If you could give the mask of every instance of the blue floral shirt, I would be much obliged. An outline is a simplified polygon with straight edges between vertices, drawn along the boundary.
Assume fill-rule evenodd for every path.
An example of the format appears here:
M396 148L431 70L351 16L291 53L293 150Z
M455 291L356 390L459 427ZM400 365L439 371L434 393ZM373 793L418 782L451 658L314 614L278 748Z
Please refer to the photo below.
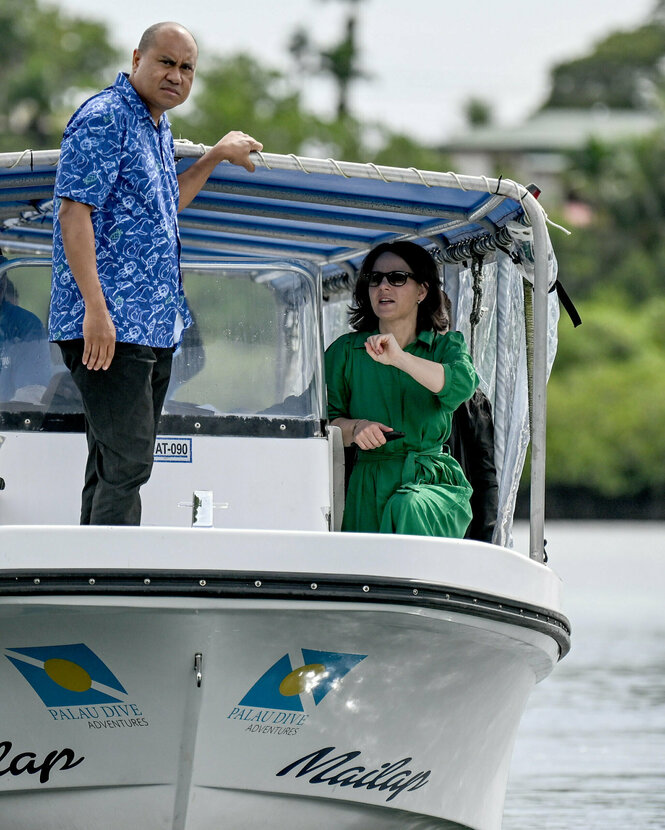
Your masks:
M192 323L184 296L179 263L180 247L177 219L179 191L174 158L174 145L168 120L164 113L157 129L147 108L124 74L120 72L114 84L86 101L73 115L65 130L55 184L52 287L48 334L53 341L83 338L84 303L65 256L58 213L62 196L91 206L99 279L119 341L159 347L169 347L175 344L176 322L180 316L185 327Z

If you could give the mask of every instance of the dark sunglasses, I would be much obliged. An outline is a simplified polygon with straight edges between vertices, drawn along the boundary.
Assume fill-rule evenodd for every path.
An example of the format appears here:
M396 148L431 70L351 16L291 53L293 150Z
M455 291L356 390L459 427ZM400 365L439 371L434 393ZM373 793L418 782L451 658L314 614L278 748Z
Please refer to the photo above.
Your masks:
M415 276L412 272L396 271L386 272L372 271L367 276L368 283L370 287L378 287L385 278L391 286L399 287L405 285L409 277L415 278Z

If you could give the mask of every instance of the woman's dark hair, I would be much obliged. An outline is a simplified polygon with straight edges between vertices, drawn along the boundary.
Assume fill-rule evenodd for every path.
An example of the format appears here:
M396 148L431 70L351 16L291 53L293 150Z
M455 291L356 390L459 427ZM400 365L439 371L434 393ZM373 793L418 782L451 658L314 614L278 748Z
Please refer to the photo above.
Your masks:
M408 241L398 241L387 243L382 243L370 251L363 262L355 286L349 320L351 327L358 331L372 331L378 328L378 319L372 310L369 294L369 275L377 259L384 253L392 253L405 261L413 273L413 278L428 288L427 294L419 305L416 327L418 332L429 330L443 332L448 331L450 324L448 304L439 284L439 276L436 262L430 253L418 244Z

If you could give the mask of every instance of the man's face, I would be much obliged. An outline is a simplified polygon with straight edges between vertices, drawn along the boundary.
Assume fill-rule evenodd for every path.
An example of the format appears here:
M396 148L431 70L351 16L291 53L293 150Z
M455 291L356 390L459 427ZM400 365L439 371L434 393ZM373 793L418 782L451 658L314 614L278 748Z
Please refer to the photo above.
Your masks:
M134 49L131 72L129 80L145 104L156 123L164 112L182 103L188 98L195 73L197 54L197 48L192 36L179 27L174 26L158 30L152 45L142 52Z

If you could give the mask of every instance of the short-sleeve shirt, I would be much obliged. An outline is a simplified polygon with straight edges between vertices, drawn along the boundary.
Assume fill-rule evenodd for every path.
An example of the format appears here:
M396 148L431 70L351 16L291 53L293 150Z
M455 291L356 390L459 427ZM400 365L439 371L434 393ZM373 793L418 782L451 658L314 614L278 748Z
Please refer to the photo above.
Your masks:
M86 101L73 115L65 130L55 184L52 291L49 321L49 336L53 341L83 338L84 303L65 256L58 214L61 197L92 206L91 218L94 230L98 274L118 341L158 347L173 347L178 314L186 327L192 323L184 296L180 270L180 246L177 219L179 192L174 156L174 145L167 116L162 114L157 128L148 110L124 73L120 73L114 84Z

